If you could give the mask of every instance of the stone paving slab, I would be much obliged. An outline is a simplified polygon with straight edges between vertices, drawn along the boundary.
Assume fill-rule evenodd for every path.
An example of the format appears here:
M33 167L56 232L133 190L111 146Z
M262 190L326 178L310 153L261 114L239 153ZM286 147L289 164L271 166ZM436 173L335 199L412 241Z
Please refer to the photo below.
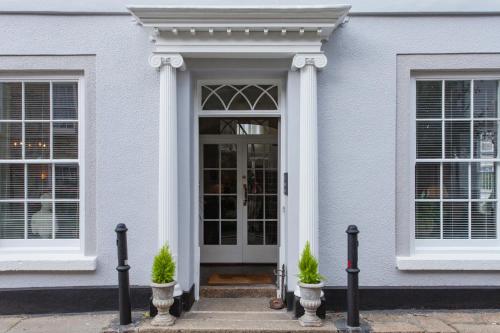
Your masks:
M495 325L473 324L455 324L454 326L459 333L500 333L500 327L499 325Z
M0 317L0 333L4 333L8 332L8 331L26 317L20 316L6 316L4 317Z

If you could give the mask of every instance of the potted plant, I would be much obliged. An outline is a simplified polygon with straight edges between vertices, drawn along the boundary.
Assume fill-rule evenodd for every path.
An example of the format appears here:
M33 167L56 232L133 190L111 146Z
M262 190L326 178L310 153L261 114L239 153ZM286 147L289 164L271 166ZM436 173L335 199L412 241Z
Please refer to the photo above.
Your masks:
M324 285L323 283L324 277L319 274L318 269L318 261L311 253L309 241L308 243L307 241L298 264L299 272L300 301L301 306L303 307L305 311L304 315L299 318L299 322L302 326L311 327L322 326L322 321L316 314L317 309L321 304L321 289Z
M174 279L176 266L171 254L168 246L166 245L160 249L158 254L155 256L152 268L152 283L151 283L153 295L153 305L158 309L158 313L151 322L152 325L157 326L172 326L175 322L175 317L169 313L170 308L174 302L173 293L176 282Z

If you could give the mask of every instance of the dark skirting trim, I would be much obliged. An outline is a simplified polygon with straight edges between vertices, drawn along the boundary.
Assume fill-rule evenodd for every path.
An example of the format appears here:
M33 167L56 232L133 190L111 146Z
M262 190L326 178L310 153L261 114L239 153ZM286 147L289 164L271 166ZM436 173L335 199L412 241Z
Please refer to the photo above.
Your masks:
M470 287L456 286L416 287L411 286L409 287L368 287L360 288L360 310L412 309L480 309L497 308L499 303L500 295L500 287L494 286L474 286ZM346 288L342 287L325 287L323 290L325 295L326 303L325 307L327 311L346 311ZM288 311L293 311L296 316L300 316L303 312L303 308L300 306L299 298L295 297L293 292L286 292L287 305Z
M94 286L82 287L35 288L29 288L0 289L0 315L27 314L64 313L100 311L118 311L118 288L115 286ZM142 286L133 286L130 288L131 294L131 302L133 310L144 310L148 308L149 300L151 293L151 288Z

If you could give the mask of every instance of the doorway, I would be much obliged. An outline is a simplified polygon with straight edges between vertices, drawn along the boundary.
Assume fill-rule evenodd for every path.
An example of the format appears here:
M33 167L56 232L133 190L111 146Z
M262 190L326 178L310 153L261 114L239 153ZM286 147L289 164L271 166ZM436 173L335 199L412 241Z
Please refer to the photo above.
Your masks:
M210 118L199 119L200 141L200 236L200 263L205 264L274 264L278 263L279 241L279 153L279 118Z

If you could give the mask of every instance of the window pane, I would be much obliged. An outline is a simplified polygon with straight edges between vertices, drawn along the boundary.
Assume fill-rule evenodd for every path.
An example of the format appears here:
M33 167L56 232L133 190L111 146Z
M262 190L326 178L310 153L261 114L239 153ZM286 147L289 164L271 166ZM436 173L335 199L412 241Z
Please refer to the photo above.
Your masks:
M204 193L218 194L219 192L219 171L217 170L205 170L204 173L204 177L203 181L204 187Z
M218 168L219 166L219 150L218 145L214 144L205 144L203 147L203 167L206 168Z
M236 190L237 184L237 171L235 170L223 170L225 171L221 171L221 193L230 194L236 193L237 189Z
M443 202L443 239L466 239L469 237L468 226L468 202Z
M79 199L79 166L76 164L55 164L55 195L56 199Z
M207 219L218 219L219 217L219 196L205 196L204 199L204 218Z
M22 123L0 123L0 159L22 159Z
M237 217L237 201L236 196L221 196L221 218L224 219L236 219Z
M445 81L445 118L466 118L470 117L470 102L471 98L470 93L470 81Z
M25 118L31 120L50 120L50 83L25 83Z
M56 239L79 239L79 203L75 202L56 202L55 205L56 227Z
M415 199L440 199L440 163L417 163L415 169Z
M496 222L496 202L472 202L471 225L471 239L497 239Z
M24 198L24 164L0 164L0 199L20 199Z
M224 168L236 168L237 158L237 152L236 145L232 144L222 144L221 146L220 144L221 160L221 167Z
M53 151L54 159L78 159L78 124L75 122L69 122L67 123L53 123Z
M417 158L442 158L442 125L440 121L429 122L425 121L418 121L416 131L416 152Z
M254 170L250 169L247 173L248 179L248 193L251 194L256 194L263 193L263 171L261 170Z
M273 194L277 193L277 184L278 180L277 179L277 171L270 170L266 170L265 173L265 192L268 193L273 193Z
M260 245L264 244L264 238L263 221L248 221L247 228L247 241L248 245Z
M496 199L496 170L494 162L479 162L477 163L471 163L471 171L472 199Z
M498 105L499 83L497 80L474 80L474 117L489 118L498 118Z
M266 221L265 224L265 229L266 227L265 234L266 244L269 245L276 245L277 243L278 234L277 229L277 221Z
M27 188L28 192L28 198L45 199L52 199L52 164L28 164L27 167L28 174L27 177L28 184Z
M261 196L249 195L247 204L248 212L247 210L248 215L248 219L262 219L264 214L263 213L263 196Z
M53 115L54 119L78 119L78 87L76 82L61 82L59 83L53 83Z
M268 219L277 219L277 196L273 195L271 196L267 195L265 198L265 218Z
M415 235L416 239L440 239L440 202L415 202Z
M24 203L16 203L0 202L0 239L24 239Z
M474 121L474 157L483 159L494 158L497 156L497 131L498 125L497 121Z
M278 118L239 118L241 119L233 118L200 118L199 123L199 128L200 134L209 134L254 135L277 134L278 122Z
M237 222L235 221L222 221L221 224L221 244L226 245L236 245L237 243Z
M468 185L469 187L468 178L468 163L443 163L443 197L446 199L468 199Z
M28 203L28 238L31 239L41 238L44 239L52 239L52 228L53 224L52 207L53 202L49 201L45 201L43 202L32 202Z
M470 158L470 121L445 121L445 158Z
M10 83L4 82L6 83L0 83L0 120L18 120L22 119L22 84L17 82Z
M50 123L25 123L25 130L26 148L25 155L27 159L50 159Z
M442 81L417 81L416 86L416 105L417 103L416 112L417 118L442 118Z
M219 243L219 222L217 221L204 221L204 244L207 245L218 245Z

